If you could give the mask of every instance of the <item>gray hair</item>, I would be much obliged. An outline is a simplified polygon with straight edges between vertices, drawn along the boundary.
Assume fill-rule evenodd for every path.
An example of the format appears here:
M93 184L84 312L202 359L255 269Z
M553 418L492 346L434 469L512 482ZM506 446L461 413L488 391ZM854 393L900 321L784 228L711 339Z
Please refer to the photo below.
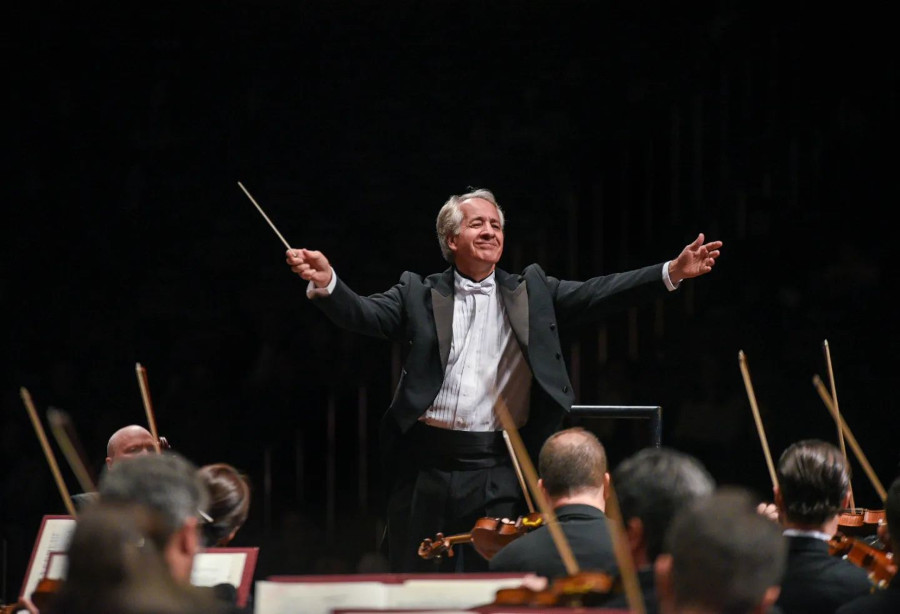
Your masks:
M501 228L505 227L505 218L504 213L492 192L486 189L476 189L461 195L453 195L445 203L440 210L436 222L436 232L441 251L445 260L452 264L454 260L454 256L448 245L448 237L459 235L463 214L460 206L462 202L473 198L480 198L493 204L497 210L499 216Z
M132 503L143 505L159 513L170 531L174 532L181 528L189 518L196 517L208 507L208 494L205 486L198 475L196 466L177 453L169 451L162 454L141 456L125 459L104 473L99 484L100 500L104 502Z

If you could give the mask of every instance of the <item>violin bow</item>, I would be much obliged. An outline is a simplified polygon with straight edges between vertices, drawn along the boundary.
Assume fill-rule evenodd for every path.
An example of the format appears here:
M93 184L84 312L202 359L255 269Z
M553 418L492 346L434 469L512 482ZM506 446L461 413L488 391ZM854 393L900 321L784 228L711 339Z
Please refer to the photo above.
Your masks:
M525 481L514 449L511 443L509 435L507 431L503 429L502 433L514 467L517 476L530 513L534 513L534 507Z
M777 477L757 403L750 376L749 369L745 353L741 349L739 352L739 362L745 386L757 428L773 487L778 487L778 482Z
M823 342L823 350L825 355L831 390L831 395L836 415L840 415L839 407L831 358L829 345L826 338ZM837 429L840 449L844 457L845 465L848 461L843 430L840 425L839 421L835 420ZM851 510L855 508L852 484L849 485L850 505Z
M72 517L77 516L76 511L69 492L63 479L54 455L51 449L45 432L41 424L34 406L30 393L25 387L20 387L20 394L37 435L67 510Z
M96 482L88 471L84 453L76 434L71 420L68 414L62 410L52 407L47 410L47 417L52 433L75 475L84 492L97 492Z
M288 243L253 197L250 194L239 180L237 184L254 205L265 220L288 250L292 249Z
M528 455L527 451L503 399L498 395L495 404L495 411L500 419L502 426L507 433L516 456L520 459L521 467L540 509L553 541L559 553L568 574L573 576L579 572L579 567L566 538L560 527L553 509L537 484L538 480L537 473Z
M882 502L886 501L887 495L886 491L878 479L867 459L845 421L838 411L824 384L818 375L814 375L813 379L813 383L823 401L845 435L860 463L878 494Z
M136 373L145 410L154 444L155 449L157 453L161 452L159 439L153 410L150 395L146 369L138 362L136 365Z

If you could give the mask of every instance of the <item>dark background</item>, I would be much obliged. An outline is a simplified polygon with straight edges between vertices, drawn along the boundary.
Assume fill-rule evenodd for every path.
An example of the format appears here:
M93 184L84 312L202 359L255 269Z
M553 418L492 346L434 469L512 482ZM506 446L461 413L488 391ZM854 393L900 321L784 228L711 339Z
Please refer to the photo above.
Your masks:
M537 260L553 276L576 279L671 259L700 232L726 243L715 270L656 305L642 306L565 341L579 404L663 406L664 443L698 455L720 482L741 484L769 497L769 476L737 360L745 351L773 456L805 436L837 441L834 425L811 382L816 373L829 382L822 341L830 347L840 408L875 473L886 487L898 470L894 301L897 113L896 31L883 2L806 10L759 2L411 1L324 0L317 2L157 2L146 5L36 2L7 11L3 41L6 75L3 312L7 314L2 422L2 599L15 599L42 515L66 512L20 397L20 387L28 388L42 417L49 406L67 411L94 472L101 469L108 437L121 425L146 422L134 365L146 366L159 432L197 465L224 460L247 472L255 486L251 517L233 545L261 545L259 575L370 569L381 526L376 424L390 400L400 354L391 344L340 332L304 298L305 285L284 264L284 247L236 184L244 183L292 246L324 250L343 279L362 294L385 290L407 269L427 274L444 268L434 236L434 217L445 198L474 186L492 188L507 213L507 247L501 266L512 271ZM608 423L599 429L614 462L643 443L640 428ZM856 504L881 507L871 483L854 458ZM81 490L54 444L69 490Z

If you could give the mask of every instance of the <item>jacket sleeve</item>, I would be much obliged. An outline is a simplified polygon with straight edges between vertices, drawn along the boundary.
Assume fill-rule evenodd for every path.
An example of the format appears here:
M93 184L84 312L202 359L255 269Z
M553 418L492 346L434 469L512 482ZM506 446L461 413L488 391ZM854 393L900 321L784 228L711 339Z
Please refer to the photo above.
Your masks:
M385 339L398 340L403 336L406 317L406 310L404 306L404 297L410 282L411 273L404 272L399 282L385 292L366 296L359 295L339 278L333 293L329 296L313 297L313 303L325 313L328 318L338 326L352 332Z

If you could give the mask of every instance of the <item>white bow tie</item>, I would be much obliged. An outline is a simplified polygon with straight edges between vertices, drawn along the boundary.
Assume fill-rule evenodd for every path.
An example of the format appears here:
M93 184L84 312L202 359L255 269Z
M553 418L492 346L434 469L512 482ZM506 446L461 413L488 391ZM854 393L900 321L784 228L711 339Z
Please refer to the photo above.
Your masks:
M458 288L461 293L466 294L474 294L479 293L489 295L493 292L494 286L494 280L492 278L476 282L465 279L460 279Z

